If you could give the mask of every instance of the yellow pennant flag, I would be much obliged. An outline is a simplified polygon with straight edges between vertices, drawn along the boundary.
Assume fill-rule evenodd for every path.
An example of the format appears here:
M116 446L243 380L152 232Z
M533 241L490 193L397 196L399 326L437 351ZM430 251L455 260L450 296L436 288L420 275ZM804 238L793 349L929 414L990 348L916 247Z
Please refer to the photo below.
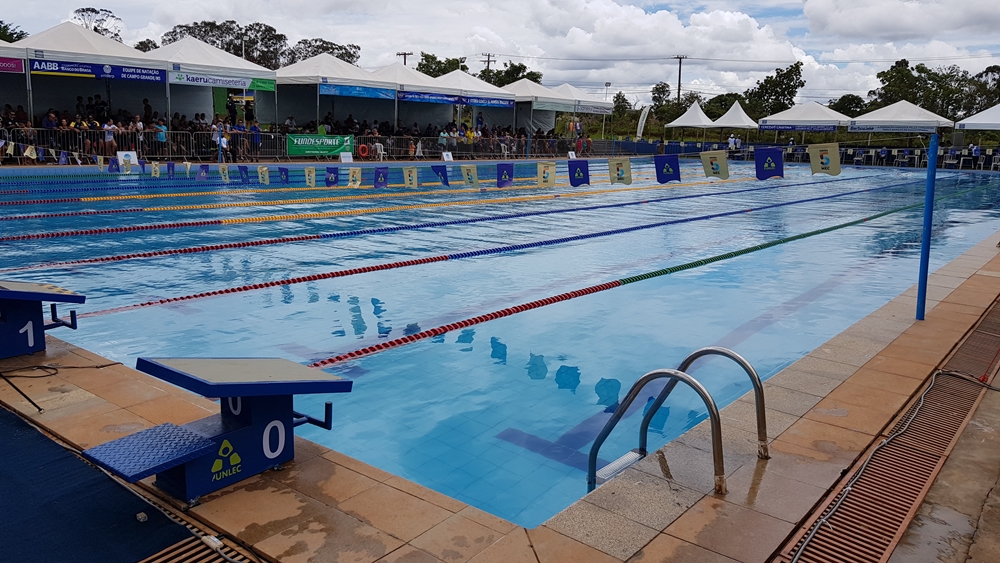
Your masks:
M358 188L361 186L362 178L362 169L353 167L349 168L348 187L351 188Z
M186 177L190 178L190 171L192 164L186 161L182 164L184 164L186 173Z
M315 179L316 171L315 167L307 167L304 169L305 173L306 187L315 187Z
M79 154L78 152L73 152L72 154L78 165L82 164L81 163L80 159Z
M418 172L416 167L412 166L407 167L403 167L404 183L405 188L418 188L419 186Z
M36 150L34 146L29 146L24 149L23 156L27 158L33 159L37 159L37 154Z
M151 164L151 176L155 178L160 178L160 163L154 160Z
M50 154L53 159L57 159L57 154L55 150L50 148L49 150Z
M479 184L477 166L475 165L461 165L460 167L465 185L471 188L479 188Z
M103 172L104 168L104 156L97 155L99 156L96 157L97 165L99 171Z
M266 166L258 166L257 169L259 183L263 185L269 185L269 168Z
M224 183L230 183L229 168L227 164L219 164L219 173L221 178Z
M8 156L13 156L14 154L14 142L9 142L11 143L7 143L7 147L6 154Z
M124 173L126 174L130 174L131 172L131 160L128 158L124 158L122 162L122 168Z
M538 184L543 187L553 187L555 184L555 173L556 163L552 161L546 161L542 162L538 162L537 166Z
M724 180L729 178L728 164L727 160L726 151L709 151L701 152L700 155L706 177L716 177Z
M632 183L630 159L626 158L613 158L608 160L611 184L619 183L628 185Z
M807 151L809 156L812 174L822 173L834 176L839 175L841 171L839 146L838 143L827 143L823 144L813 144L808 146Z

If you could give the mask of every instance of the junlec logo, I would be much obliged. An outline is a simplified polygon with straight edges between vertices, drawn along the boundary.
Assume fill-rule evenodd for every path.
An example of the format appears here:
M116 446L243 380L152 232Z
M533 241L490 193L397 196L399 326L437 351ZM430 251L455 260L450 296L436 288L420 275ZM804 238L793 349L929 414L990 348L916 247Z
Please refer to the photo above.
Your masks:
M211 468L212 474L212 481L218 481L234 475L240 472L241 468L240 464L242 460L238 453L236 453L233 447L228 440L223 440L218 453L219 458L215 460ZM228 460L228 468L225 467Z

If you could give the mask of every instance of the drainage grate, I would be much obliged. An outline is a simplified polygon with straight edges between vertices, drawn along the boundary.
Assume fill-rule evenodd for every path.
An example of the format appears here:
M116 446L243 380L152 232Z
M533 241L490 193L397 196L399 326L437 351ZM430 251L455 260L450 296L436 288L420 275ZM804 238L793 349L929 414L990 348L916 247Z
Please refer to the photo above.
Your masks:
M228 563L226 559L221 556L198 539L191 537L176 544L150 557L138 563ZM251 562L231 548L225 547L221 550L233 560L241 562Z
M997 362L997 353L1000 348L1000 336L998 336L977 330L970 335L966 341L947 362L943 369L963 372L978 377L991 373Z

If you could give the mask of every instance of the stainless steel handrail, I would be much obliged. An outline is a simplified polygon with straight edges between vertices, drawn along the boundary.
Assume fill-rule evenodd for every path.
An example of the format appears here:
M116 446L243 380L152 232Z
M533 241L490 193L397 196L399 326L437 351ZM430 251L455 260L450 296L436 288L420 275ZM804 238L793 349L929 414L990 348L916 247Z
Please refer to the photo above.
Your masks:
M596 486L597 474L596 465L600 448L611 432L624 415L639 394L643 387L652 381L663 378L669 378L675 386L677 381L682 381L692 388L702 398L708 410L711 423L712 441L715 481L715 493L720 494L727 494L721 431L721 422L719 412L715 403L708 391L695 379L682 371L670 369L658 369L645 374L636 381L595 440L591 448L588 460L588 474L587 478L588 492L593 491Z
M737 353L729 349L715 346L702 348L693 352L682 361L677 370L685 373L696 360L709 355L723 356L732 360L742 367L749 377L754 388L758 439L758 458L763 459L770 459L766 424L765 403L763 387L759 376L749 362ZM676 385L676 381L669 381L644 415L640 429L638 453L643 456L647 455L647 440L648 428L653 417Z

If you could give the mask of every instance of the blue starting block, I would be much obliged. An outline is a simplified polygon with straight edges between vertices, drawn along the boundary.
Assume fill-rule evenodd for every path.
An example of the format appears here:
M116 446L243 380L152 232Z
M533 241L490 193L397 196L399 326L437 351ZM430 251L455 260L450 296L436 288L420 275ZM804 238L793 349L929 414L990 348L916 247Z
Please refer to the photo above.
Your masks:
M51 284L46 284L0 280L0 359L38 352L46 349L43 331L62 326L77 329L75 310L70 312L70 321L59 319L57 315L56 302L77 303L85 303L85 296L73 292ZM44 323L42 302L51 302L52 323Z
M182 358L138 358L137 369L176 385L207 397L220 397L221 413L180 426L163 424L84 451L85 457L129 482L134 482L156 474L156 486L177 498L190 503L196 502L199 497L294 459L294 427L308 423L332 430L332 403L327 402L323 421L293 411L293 394L351 392L353 382L280 358L220 358L204 359Z

